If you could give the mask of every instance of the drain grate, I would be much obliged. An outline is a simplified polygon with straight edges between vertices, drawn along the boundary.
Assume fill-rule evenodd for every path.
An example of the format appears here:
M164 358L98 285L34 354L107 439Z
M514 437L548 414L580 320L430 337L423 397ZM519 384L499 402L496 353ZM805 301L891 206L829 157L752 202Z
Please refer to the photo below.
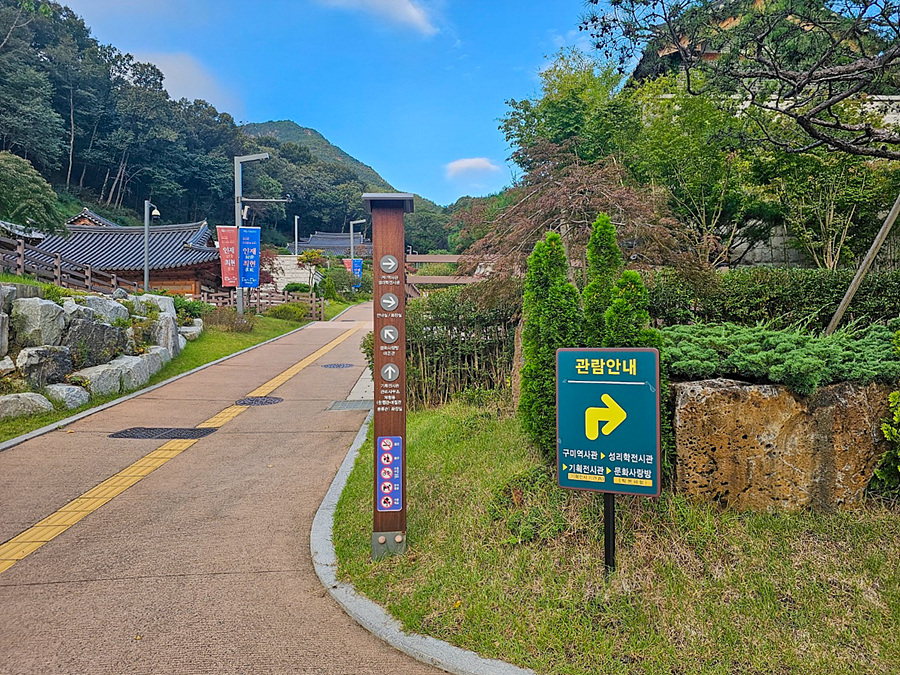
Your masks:
M326 364L322 365L322 368L333 369L345 369L352 368L354 364L344 363L332 363L330 364Z
M374 402L371 400L347 400L345 401L336 401L331 404L327 410L332 411L370 410L374 409Z
M282 398L274 397L263 396L259 397L247 397L236 402L235 405L242 406L262 406L278 404L284 401Z
M108 437L119 439L163 439L167 440L182 439L198 439L203 438L215 432L216 428L156 428L134 427L112 434Z

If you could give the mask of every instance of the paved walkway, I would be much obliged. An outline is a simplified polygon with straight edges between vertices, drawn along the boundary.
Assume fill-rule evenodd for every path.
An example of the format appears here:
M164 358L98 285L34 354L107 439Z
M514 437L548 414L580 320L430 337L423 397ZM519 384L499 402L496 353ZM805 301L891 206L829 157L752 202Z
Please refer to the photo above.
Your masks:
M0 541L50 539L44 544L6 545L6 556L25 556L0 573L0 673L203 673L428 674L441 672L405 657L364 631L345 615L320 586L309 556L309 530L315 512L367 412L326 410L333 401L346 399L365 368L358 344L370 326L371 305L364 305L329 323L318 324L4 452L0 452ZM137 427L218 427L212 435L197 441L115 440L109 433ZM265 407L234 408L234 402L250 394L270 393L285 402ZM324 369L330 363L353 363L353 368ZM305 358L330 345L316 360Z

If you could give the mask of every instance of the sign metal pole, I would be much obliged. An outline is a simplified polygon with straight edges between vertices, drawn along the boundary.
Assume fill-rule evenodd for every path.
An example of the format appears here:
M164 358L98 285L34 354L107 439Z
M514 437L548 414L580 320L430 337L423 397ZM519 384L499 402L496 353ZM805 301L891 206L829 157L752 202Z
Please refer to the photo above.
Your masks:
M407 511L406 363L404 214L412 212L414 197L410 194L364 194L363 199L373 219L374 314L374 399L374 443L373 527L371 542L372 558L376 560L394 554L403 554L407 548Z

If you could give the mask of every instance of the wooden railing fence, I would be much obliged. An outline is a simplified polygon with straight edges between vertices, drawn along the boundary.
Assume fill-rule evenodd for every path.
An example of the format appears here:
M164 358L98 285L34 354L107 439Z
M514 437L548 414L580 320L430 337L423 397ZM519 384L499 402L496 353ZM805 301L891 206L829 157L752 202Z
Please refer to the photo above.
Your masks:
M305 303L310 309L310 316L316 320L325 320L325 299L312 293L288 293L255 288L244 290L244 299L245 307L254 309L258 312L264 312L272 307L288 303ZM204 302L220 307L236 307L236 295L235 290L228 292L213 293L204 291L199 298Z
M141 288L138 283L119 278L117 275L92 269L90 265L84 265L31 245L20 239L11 239L0 237L0 260L4 271L19 275L30 275L39 281L73 289L110 294L119 287L129 291L137 291Z

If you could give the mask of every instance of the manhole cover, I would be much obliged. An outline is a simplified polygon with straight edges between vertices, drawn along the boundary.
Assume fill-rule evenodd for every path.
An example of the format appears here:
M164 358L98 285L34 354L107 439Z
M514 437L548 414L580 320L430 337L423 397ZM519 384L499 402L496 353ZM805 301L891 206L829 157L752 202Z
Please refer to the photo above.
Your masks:
M262 406L278 404L284 401L282 398L274 397L268 397L265 396L261 397L250 397L242 399L236 402L236 405L241 406Z
M179 439L197 439L205 437L216 431L216 428L153 428L138 427L127 429L110 435L109 438L126 439L164 439L168 440Z
M330 411L340 411L363 410L370 410L374 408L374 402L370 400L348 400L343 401L334 401L328 409Z
M345 369L352 368L354 364L344 363L332 363L330 364L326 364L322 365L323 368L332 369Z

